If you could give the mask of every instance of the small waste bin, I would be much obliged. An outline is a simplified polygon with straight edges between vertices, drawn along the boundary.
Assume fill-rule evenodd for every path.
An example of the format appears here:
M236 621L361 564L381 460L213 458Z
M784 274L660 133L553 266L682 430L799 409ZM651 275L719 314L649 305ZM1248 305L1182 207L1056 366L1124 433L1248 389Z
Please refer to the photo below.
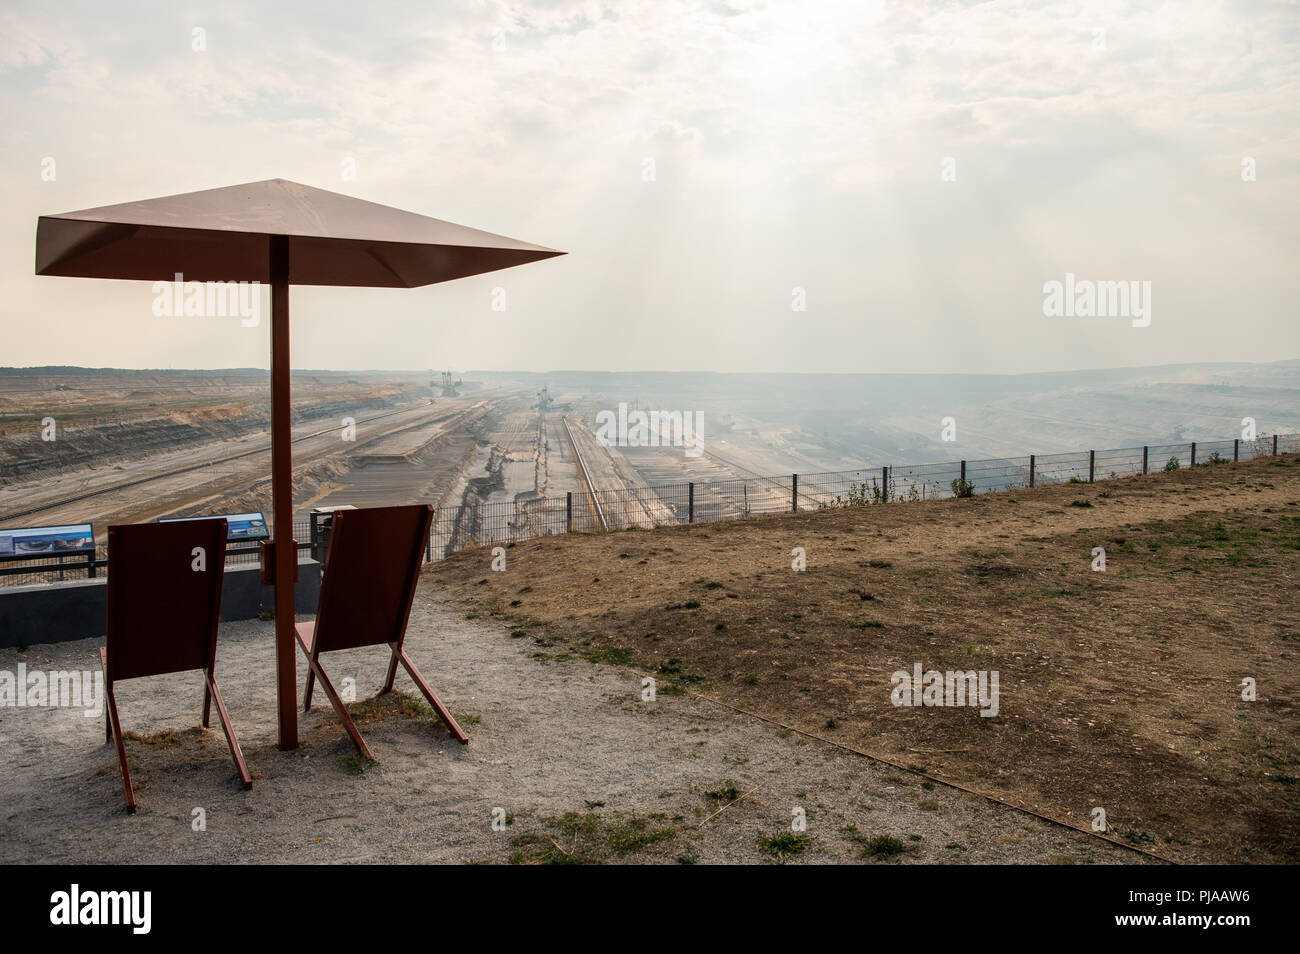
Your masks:
M324 566L328 551L333 515L337 511L358 509L352 505L339 505L314 508L309 512L310 522L311 554L313 559Z

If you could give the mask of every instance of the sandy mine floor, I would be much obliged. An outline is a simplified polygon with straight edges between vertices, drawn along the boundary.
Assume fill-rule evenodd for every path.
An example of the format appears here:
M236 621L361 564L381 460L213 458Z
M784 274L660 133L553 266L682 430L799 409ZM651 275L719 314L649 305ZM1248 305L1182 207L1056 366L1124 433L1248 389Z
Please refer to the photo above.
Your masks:
M0 862L260 862L743 862L951 863L972 862L1144 863L1147 857L686 695L660 695L653 704L640 701L640 675L629 669L539 651L537 642L492 622L469 620L435 600L426 579L414 608L407 648L473 740L463 748L405 696L363 706L362 730L379 762L363 768L323 698L301 724L304 745L294 754L275 750L272 623L246 622L223 627L217 674L255 781L251 792L239 789L216 719L212 732L198 730L201 678L189 673L118 684L123 728L139 735L127 743L140 811L127 816L113 747L104 743L102 721L68 709L0 708L0 746L6 768L0 787ZM0 651L0 668L94 669L98 639ZM386 659L384 650L359 650L326 658L336 684L353 675L363 700L379 687ZM806 813L807 835L788 838L795 807ZM493 808L502 808L510 823L499 833L492 828ZM206 831L191 830L196 807L206 814ZM416 692L403 672L398 688Z

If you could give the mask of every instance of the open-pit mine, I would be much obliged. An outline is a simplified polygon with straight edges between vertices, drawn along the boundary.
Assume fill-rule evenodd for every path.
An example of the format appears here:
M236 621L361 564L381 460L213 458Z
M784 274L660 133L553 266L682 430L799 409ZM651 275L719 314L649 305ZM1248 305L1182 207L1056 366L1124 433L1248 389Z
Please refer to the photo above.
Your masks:
M673 522L676 502L659 499L652 486L753 476L766 452L726 434L702 453L686 453L681 446L620 446L597 437L596 419L607 402L577 392L555 394L507 384L488 385L425 373L301 372L293 374L294 497L297 514L316 508L430 502L438 508L438 557L484 537L485 513L508 505L526 521L531 510L573 494L581 504L572 529L610 529ZM194 515L270 511L269 385L264 371L129 371L71 369L12 369L0 375L0 527L92 524L102 544L108 525ZM614 512L598 502L613 491L625 502Z

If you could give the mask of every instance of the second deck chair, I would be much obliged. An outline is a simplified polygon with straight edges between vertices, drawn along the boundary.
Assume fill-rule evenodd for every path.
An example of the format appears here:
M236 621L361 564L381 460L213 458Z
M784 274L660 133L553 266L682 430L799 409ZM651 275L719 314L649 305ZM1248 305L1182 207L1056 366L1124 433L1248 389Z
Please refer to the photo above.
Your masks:
M251 788L251 779L215 679L214 669L224 571L227 521L223 518L108 527L108 555L106 644L99 652L105 680L107 739L116 742L128 812L135 813L136 806L114 691L115 683L125 679L202 669L205 683L202 726L209 727L211 702L215 700L222 727L244 789Z
M382 693L392 691L398 662L403 665L447 729L464 745L470 741L456 721L429 686L403 648L408 620L434 510L427 504L338 511L334 514L315 623L297 623L297 637L309 663L304 710L310 710L314 682L317 678L361 756L372 759L370 752L320 663L321 653L368 646L388 645L391 655Z

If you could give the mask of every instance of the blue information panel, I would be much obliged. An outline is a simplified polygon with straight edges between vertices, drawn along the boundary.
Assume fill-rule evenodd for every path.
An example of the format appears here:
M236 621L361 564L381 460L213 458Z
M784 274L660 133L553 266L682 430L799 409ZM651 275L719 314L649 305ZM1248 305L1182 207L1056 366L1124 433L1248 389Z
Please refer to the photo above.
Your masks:
M224 516L228 524L228 541L243 540L261 540L269 538L265 520L261 512L227 515L218 514L214 515L174 518L165 518L159 522L175 522L187 520L208 519Z
M91 524L69 525L0 530L0 558L30 558L94 552L95 546Z

